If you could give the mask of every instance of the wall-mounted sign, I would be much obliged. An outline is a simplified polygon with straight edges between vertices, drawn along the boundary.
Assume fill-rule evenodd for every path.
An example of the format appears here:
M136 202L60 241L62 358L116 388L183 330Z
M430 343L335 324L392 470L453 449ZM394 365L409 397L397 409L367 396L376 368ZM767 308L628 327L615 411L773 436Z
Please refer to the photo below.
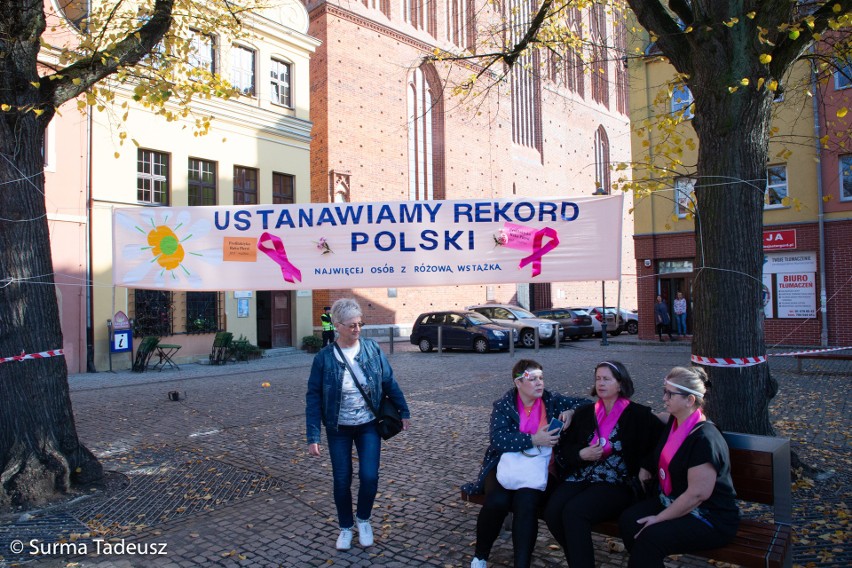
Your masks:
M763 250L772 250L793 249L797 249L797 237L795 229L786 229L784 230L769 230L763 231Z
M816 281L815 276L817 265L815 252L803 252L801 253L769 253L765 255L763 274L764 292L764 313L766 318L816 318Z

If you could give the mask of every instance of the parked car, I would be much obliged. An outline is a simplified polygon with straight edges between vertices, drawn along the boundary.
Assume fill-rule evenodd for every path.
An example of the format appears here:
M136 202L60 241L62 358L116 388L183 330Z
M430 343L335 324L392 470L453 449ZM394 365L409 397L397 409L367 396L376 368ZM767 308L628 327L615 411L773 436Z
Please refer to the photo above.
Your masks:
M492 350L504 350L510 347L511 330L497 324L477 312L469 311L440 311L421 314L416 319L410 337L410 343L419 346L421 352L430 352L438 343L438 327L442 325L442 348L471 349L479 353L485 353Z
M560 308L547 309L537 310L533 312L536 316L546 319L558 322L562 325L564 331L562 339L569 338L573 341L595 334L591 316L583 310L578 309Z
M624 321L622 317L617 315L615 308L606 307L607 329L607 334L613 336L618 336L624 331L625 327ZM594 329L594 335L598 336L602 336L602 315L604 311L602 307L582 307L573 309L583 309L591 316Z
M624 327L628 334L634 335L638 333L638 313L634 311L628 310L620 307L620 313L625 323Z
M468 309L479 313L498 324L516 330L515 342L528 348L535 346L535 329L538 329L540 343L553 344L557 336L554 332L554 322L549 320L537 317L526 309L517 306L504 304L486 304L467 307ZM563 340L563 330L560 324L557 331L559 341Z

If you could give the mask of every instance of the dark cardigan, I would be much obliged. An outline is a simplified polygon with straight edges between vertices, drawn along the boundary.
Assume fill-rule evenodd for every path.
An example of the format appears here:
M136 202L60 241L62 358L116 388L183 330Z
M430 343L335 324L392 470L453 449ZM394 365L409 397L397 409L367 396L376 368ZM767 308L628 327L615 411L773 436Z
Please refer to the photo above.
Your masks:
M618 420L618 428L623 450L622 455L630 476L636 476L646 457L653 452L665 426L652 411L649 407L631 401ZM587 447L596 427L595 405L588 405L577 409L568 428L561 437L556 452L556 461L561 479L589 463L578 456L581 449Z

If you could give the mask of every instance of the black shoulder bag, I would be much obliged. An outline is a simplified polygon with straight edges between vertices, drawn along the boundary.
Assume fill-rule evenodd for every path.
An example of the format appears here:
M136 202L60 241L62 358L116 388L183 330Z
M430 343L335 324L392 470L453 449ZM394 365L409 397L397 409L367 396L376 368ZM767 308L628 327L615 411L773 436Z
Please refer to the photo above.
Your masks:
M402 420L399 412L387 394L383 393L381 402L378 411L374 406L370 398L366 393L361 385L359 380L339 346L335 341L334 346L350 373L355 384L377 421L377 430L383 440L387 440L398 434L403 428Z

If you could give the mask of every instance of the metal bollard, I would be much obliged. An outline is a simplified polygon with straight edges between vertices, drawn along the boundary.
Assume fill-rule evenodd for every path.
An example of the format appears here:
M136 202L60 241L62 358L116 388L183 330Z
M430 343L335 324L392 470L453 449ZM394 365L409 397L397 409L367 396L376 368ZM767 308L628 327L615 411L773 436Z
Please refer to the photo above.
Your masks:
M389 354L393 355L394 351L394 327L390 325L389 330Z
M509 329L509 349L510 357L514 359L515 351L515 346L514 331L513 329Z
M540 342L540 335L538 326L537 326L535 327L534 328L534 349L537 354L539 352Z
M443 327L444 326L440 325L438 327L437 334L438 348L439 356L443 356L442 334Z
M560 324L557 323L553 324L554 334L554 344L555 350L559 348L560 341L559 334L559 325Z

